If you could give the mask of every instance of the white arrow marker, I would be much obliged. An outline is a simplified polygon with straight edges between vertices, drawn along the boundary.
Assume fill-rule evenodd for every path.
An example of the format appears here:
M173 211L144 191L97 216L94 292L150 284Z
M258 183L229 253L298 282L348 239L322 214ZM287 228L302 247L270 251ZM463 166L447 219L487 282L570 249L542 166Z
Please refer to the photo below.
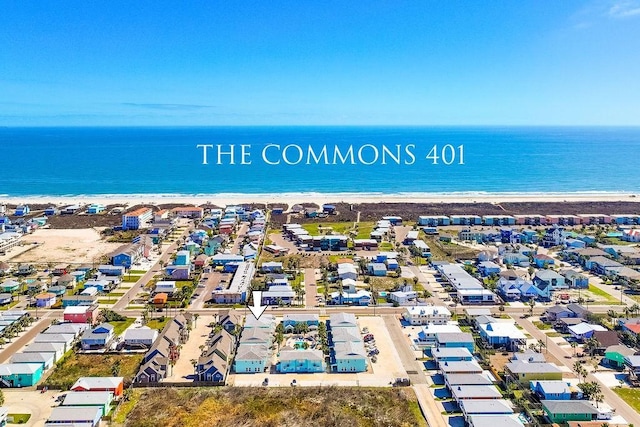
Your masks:
M259 319L264 312L266 310L267 306L261 306L261 303L262 291L254 291L252 292L253 298L253 306L249 306L249 308L256 319L257 320Z

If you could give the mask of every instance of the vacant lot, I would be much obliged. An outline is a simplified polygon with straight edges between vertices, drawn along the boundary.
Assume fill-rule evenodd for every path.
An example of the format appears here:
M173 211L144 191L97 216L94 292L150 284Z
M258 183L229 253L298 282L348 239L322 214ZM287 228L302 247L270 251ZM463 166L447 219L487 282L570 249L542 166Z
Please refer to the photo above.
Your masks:
M64 389L70 388L79 377L88 376L121 376L125 378L125 384L129 384L137 371L143 355L82 355L73 353L69 355L58 364L53 372L47 379L44 384L53 387L60 387Z
M123 245L118 243L108 243L102 240L99 229L87 228L85 229L39 229L22 239L25 243L38 241L39 245L35 248L17 256L10 261L15 262L43 264L51 263L56 264L88 264L99 263L102 257Z
M427 424L415 414L415 397L410 389L385 388L337 387L316 388L309 387L287 388L250 388L228 387L201 389L156 389L145 391L132 411L128 414L124 425L130 427L173 426L178 427L215 426L219 427L254 426L266 427L331 426L374 427L381 426L423 426Z
M632 407L635 411L640 412L640 389L626 388L615 387L613 389L618 396L620 396L626 403Z

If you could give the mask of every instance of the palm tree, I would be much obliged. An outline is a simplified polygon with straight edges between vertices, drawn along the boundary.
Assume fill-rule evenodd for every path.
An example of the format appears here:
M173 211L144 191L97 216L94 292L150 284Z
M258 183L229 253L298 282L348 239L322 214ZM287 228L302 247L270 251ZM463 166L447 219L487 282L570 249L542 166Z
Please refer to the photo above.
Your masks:
M570 346L572 347L573 351L573 355L575 358L576 352L576 348L578 345L579 344L575 341L571 341Z
M633 316L637 316L637 315L640 310L640 305L639 305L636 303L634 303L630 308L631 312L635 315Z

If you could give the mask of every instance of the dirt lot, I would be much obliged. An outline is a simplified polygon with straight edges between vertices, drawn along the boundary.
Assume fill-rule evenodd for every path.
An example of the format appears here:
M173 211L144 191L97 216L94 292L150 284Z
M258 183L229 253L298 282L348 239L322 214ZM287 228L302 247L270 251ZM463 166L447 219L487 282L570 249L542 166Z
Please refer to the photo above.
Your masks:
M69 263L78 264L98 262L102 256L118 248L122 244L105 242L101 239L100 230L90 228L86 229L39 229L23 238L24 243L35 242L39 243L35 248L14 257L9 262L42 264L51 263Z

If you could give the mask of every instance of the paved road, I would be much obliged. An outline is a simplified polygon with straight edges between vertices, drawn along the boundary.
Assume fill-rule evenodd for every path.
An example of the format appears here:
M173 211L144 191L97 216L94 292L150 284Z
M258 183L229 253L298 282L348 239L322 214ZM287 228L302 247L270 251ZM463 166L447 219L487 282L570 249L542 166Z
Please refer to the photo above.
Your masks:
M412 384L426 384L427 382L419 361L417 361L413 350L410 348L409 343L405 334L396 315L389 315L387 314L382 316L400 358L403 366L406 370Z
M566 351L557 344L551 340L546 340L546 334L537 329L529 320L516 317L516 322L526 330L533 338L541 340L546 343L548 351L562 364L572 369L576 359L572 358L572 354ZM601 387L605 402L613 408L616 408L616 414L621 415L629 424L640 425L640 415L616 394L597 378L590 374L587 377L587 381L595 381L599 383Z
M175 242L166 247L163 251L157 262L114 304L111 309L115 311L121 311L125 309L131 300L136 298L137 294L141 291L144 285L149 282L160 269L160 262L167 262L178 246L177 243L181 238L189 234L193 230L193 226L191 223Z
M429 427L448 427L448 425L441 413L441 409L438 406L433 395L430 393L430 387L426 384L415 384L413 387L423 414L425 417Z
M0 363L3 363L9 360L11 356L20 351L20 349L35 338L35 336L44 330L51 324L53 317L50 312L45 314L45 316L38 321L33 323L26 332L10 343L7 344L0 352Z
M308 308L315 307L319 304L316 298L317 294L317 289L315 275L316 271L313 267L304 269L305 292L305 306Z

